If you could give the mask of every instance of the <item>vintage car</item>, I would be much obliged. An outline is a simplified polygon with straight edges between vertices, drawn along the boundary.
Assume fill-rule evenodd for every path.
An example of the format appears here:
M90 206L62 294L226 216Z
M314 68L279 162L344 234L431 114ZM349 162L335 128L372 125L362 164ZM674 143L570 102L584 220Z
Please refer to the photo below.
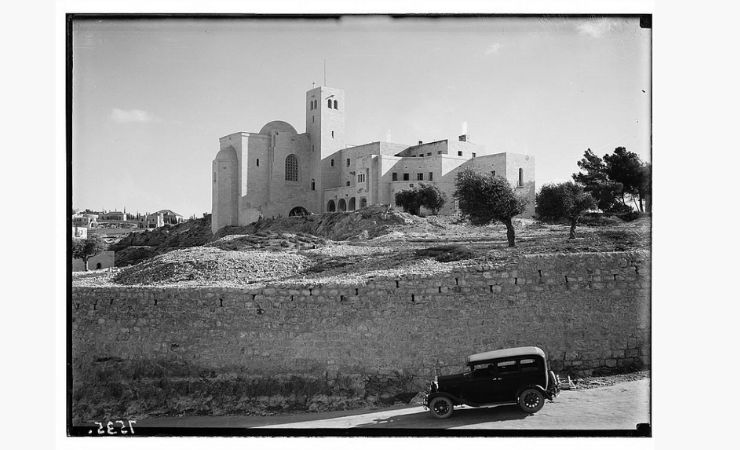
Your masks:
M425 403L431 415L442 420L452 415L454 406L465 405L476 407L493 405L518 404L523 412L533 414L543 407L545 399L552 400L558 395L559 389L554 373L549 370L545 353L540 348L531 346L504 349L469 355L466 361L469 370L461 374L445 376L438 376L431 382Z

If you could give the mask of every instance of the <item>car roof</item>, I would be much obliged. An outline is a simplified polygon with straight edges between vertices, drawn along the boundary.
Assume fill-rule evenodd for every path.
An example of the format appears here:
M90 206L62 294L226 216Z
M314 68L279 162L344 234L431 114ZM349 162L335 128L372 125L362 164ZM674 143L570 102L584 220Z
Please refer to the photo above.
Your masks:
M540 356L545 357L544 351L537 347L533 346L529 346L525 347L519 347L496 350L474 354L467 357L467 364L494 359L536 354Z

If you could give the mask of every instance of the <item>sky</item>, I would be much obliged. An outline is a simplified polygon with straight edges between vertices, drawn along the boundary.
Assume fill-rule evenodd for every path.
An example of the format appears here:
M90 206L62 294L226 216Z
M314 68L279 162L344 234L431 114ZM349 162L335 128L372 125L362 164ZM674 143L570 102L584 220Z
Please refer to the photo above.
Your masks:
M211 211L211 163L219 149L219 137L239 131L257 132L271 120L287 120L301 133L305 131L305 92L323 81L326 60L326 85L345 90L347 143L353 145L386 140L401 143L454 139L467 128L470 141L496 152L508 151L535 155L537 189L546 183L568 181L587 147L602 156L620 145L650 161L651 32L640 28L638 18L558 18L554 17L414 18L393 19L381 16L363 16L329 20L203 20L83 20L73 24L72 137L73 208L143 212L170 209L187 217Z

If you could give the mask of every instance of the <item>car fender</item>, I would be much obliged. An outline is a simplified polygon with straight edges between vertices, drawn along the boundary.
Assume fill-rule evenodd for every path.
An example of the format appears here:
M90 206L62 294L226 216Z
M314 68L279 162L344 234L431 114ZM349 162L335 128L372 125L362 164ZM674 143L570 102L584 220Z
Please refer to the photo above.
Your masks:
M521 388L517 391L517 395L516 396L518 402L521 393L527 389L533 388L539 390L547 399L547 392L543 386L539 385L531 384L533 385L528 385Z
M451 394L444 392L434 392L436 393L429 394L427 397L427 403L426 401L427 407L431 401L435 398L444 396L450 398L455 405L464 404L465 402L459 398Z

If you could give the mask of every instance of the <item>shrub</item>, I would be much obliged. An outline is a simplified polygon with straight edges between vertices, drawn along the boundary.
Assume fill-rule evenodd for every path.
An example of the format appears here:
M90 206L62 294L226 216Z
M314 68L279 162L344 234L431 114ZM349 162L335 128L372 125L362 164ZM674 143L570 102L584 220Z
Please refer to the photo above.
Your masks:
M395 194L395 204L403 208L407 212L419 216L421 207L431 210L433 214L438 214L439 210L443 207L446 202L446 195L435 185L421 183L420 185L414 188L403 190Z

